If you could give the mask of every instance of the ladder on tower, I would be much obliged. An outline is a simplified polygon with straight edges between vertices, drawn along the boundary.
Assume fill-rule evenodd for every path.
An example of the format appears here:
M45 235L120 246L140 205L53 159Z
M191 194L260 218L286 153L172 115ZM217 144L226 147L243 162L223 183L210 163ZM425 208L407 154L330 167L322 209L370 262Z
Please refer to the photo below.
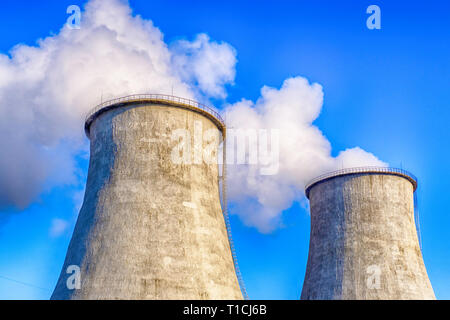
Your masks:
M223 156L222 171L222 211L224 218L225 223L231 252L234 265L235 271L240 288L242 295L245 300L249 300L249 299L242 276L238 263L237 256L232 235L231 226L228 211L227 194L226 163L226 128L224 127L222 132L223 138L223 145L222 152Z

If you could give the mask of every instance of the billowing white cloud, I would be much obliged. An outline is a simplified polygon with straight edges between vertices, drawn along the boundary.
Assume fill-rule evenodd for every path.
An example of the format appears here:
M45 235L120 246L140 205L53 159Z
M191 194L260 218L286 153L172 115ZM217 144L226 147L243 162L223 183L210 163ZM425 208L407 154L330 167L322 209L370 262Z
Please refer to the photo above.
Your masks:
M225 97L224 85L233 82L236 62L234 49L229 44L212 42L206 35L199 35L191 42L184 40L174 43L172 49L164 42L163 35L150 21L134 15L126 2L117 0L91 0L86 6L82 16L80 29L71 29L64 25L58 34L38 41L37 46L19 45L12 49L9 56L0 54L0 149L2 153L0 160L0 207L12 205L23 209L45 189L58 184L71 183L76 181L74 154L87 147L83 135L83 122L86 112L100 102L114 97L138 93L171 93L188 98L206 99L210 97Z
M175 67L181 79L193 85L192 88L196 88L213 97L226 98L226 92L224 86L229 83L233 83L235 76L236 53L233 47L226 43L211 42L209 38L206 34L201 34L192 42L184 40L180 40L171 46L171 50L174 52L173 61Z
M250 129L279 130L279 141L278 172L271 175L262 175L257 165L228 165L229 200L236 204L236 211L246 224L257 227L261 232L269 232L281 224L281 215L282 211L291 207L293 202L301 200L304 196L304 188L308 181L321 174L342 168L360 166L387 166L373 155L358 148L348 149L340 153L336 158L331 156L331 144L313 122L320 114L323 102L323 94L322 87L315 83L310 85L306 78L299 77L286 79L280 89L262 87L261 96L255 103L245 100L227 107L226 117L229 128Z

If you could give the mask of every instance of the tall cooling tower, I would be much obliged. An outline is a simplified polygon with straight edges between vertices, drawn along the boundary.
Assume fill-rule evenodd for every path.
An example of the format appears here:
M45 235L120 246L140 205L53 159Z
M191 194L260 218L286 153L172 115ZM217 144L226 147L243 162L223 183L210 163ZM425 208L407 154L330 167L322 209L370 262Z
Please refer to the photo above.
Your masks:
M194 161L190 156L187 162L174 161L181 145L201 157L205 141L205 132L209 132L210 153L217 156L220 135L226 129L219 115L194 101L170 96L154 95L137 95L118 99L102 104L88 116L85 127L90 143L90 161L85 196L60 276L51 299L242 299L227 232L227 222L222 213L219 189L219 170L217 162Z
M319 177L306 186L306 196L310 199L311 221L311 229L309 253L301 299L436 299L425 268L415 226L414 207L414 193L417 187L417 180L410 174L400 169L367 167L361 168L346 169Z

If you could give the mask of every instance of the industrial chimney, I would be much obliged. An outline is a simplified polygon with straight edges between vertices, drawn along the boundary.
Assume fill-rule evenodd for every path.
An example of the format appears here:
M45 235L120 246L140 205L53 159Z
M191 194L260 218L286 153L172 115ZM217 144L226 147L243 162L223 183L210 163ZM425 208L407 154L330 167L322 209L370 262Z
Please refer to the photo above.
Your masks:
M103 103L87 116L85 131L90 140L90 161L85 196L60 276L51 299L242 299L233 259L234 251L228 237L228 218L222 214L219 187L219 167L217 161L206 162L202 157L204 148L209 148L209 156L217 158L221 134L225 136L225 125L219 115L209 108L191 100L165 95L134 95Z
M301 299L436 299L425 268L415 226L414 209L414 193L417 187L417 180L413 175L400 169L371 167L346 169L324 175L315 179L305 187L306 196L310 199L311 221L311 229L309 253Z

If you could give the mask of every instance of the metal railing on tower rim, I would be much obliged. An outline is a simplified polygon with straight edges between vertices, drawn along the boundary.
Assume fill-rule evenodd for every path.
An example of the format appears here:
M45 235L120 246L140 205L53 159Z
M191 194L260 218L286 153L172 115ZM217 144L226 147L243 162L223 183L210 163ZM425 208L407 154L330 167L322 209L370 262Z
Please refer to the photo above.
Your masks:
M210 107L196 101L189 99L171 95L159 94L134 94L113 99L101 103L88 112L85 119L85 131L87 136L90 137L90 127L93 121L102 113L115 108L123 106L124 104L139 103L158 103L172 105L172 106L184 108L198 112L206 116L215 123L222 132L225 127L225 123L222 117L217 111Z
M415 191L418 185L418 180L414 175L407 171L402 169L397 168L385 167L367 166L365 167L361 167L347 168L327 173L319 176L313 179L306 184L305 190L305 194L309 199L309 192L312 187L319 182L335 177L340 176L351 174L368 173L380 173L397 175L405 178L411 182Z

